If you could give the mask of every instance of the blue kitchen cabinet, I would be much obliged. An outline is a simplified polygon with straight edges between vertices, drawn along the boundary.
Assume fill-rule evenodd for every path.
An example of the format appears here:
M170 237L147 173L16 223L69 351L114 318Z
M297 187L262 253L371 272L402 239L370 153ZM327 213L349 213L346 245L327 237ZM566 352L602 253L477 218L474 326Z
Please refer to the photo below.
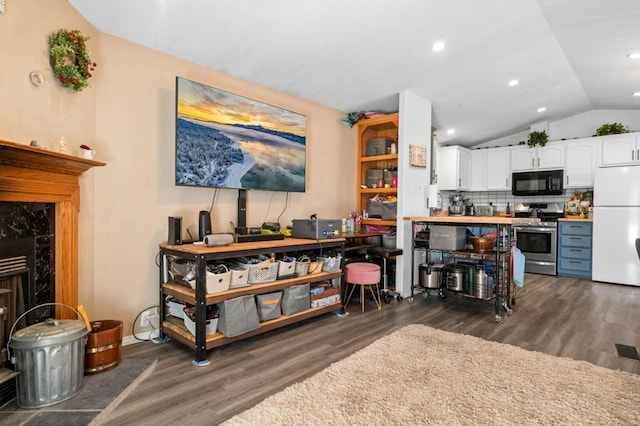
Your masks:
M559 225L558 244L557 275L562 276L592 279L592 222L560 221Z

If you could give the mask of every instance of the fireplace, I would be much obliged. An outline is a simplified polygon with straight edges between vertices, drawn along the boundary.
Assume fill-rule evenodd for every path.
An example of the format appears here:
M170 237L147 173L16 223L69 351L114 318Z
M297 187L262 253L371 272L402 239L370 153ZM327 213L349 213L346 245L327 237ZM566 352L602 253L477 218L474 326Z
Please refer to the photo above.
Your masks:
M78 235L79 192L79 176L93 166L105 166L105 163L7 141L0 140L0 203L27 205L23 209L38 208L43 205L49 205L52 231L50 237L51 264L50 269L53 282L48 300L76 307L78 303ZM60 318L76 318L75 312L61 307L56 307L56 316ZM3 235L0 228L0 239L12 238L8 235ZM37 265L35 275L43 271ZM39 236L36 236L36 252L38 246ZM36 285L36 295L40 291ZM33 303L38 302L37 296Z

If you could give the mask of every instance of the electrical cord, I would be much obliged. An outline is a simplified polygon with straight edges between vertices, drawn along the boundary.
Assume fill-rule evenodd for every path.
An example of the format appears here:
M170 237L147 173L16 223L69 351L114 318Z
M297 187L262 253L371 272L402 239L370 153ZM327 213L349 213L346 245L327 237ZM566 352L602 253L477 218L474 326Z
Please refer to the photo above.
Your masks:
M268 207L263 218L263 222L264 224L267 220L268 215L270 211L270 209L272 205L273 199L276 193L277 192L273 191L271 196Z
M139 337L136 333L136 325L143 313L148 311L152 309L156 309L156 315L159 315L159 305L154 305L148 307L137 314L132 324L131 331L134 338L139 341L144 342L150 341L154 343L164 343L169 340L167 335L164 339L150 337L149 339L143 339ZM152 336L157 329L153 325L150 321L148 326L152 329L148 336Z
M285 202L285 206L281 213L280 214L277 219L277 223L280 223L280 219L282 215L286 210L288 206L289 193L287 190L286 195Z

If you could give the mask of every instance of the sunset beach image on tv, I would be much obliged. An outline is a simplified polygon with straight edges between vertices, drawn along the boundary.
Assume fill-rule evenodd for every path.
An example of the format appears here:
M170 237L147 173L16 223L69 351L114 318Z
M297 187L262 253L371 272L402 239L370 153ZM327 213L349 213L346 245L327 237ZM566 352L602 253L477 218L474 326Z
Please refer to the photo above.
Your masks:
M177 76L176 81L176 139L175 184L181 186L191 186L299 192L305 192L306 150L306 119L304 115L231 93Z

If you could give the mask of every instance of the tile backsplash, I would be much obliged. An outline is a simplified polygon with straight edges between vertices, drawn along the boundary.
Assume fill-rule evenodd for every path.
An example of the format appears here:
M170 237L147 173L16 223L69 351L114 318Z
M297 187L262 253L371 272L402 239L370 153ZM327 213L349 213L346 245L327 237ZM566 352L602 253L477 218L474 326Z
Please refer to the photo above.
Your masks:
M512 210L517 203L558 203L565 207L567 202L572 199L575 192L585 192L594 188L569 188L564 191L563 195L551 196L516 196L512 195L511 191L482 191L478 192L460 191L439 191L438 203L438 207L442 207L442 209L447 209L450 204L449 196L453 194L461 194L465 197L470 198L475 206L487 206L491 201L498 211L505 210L508 202Z

